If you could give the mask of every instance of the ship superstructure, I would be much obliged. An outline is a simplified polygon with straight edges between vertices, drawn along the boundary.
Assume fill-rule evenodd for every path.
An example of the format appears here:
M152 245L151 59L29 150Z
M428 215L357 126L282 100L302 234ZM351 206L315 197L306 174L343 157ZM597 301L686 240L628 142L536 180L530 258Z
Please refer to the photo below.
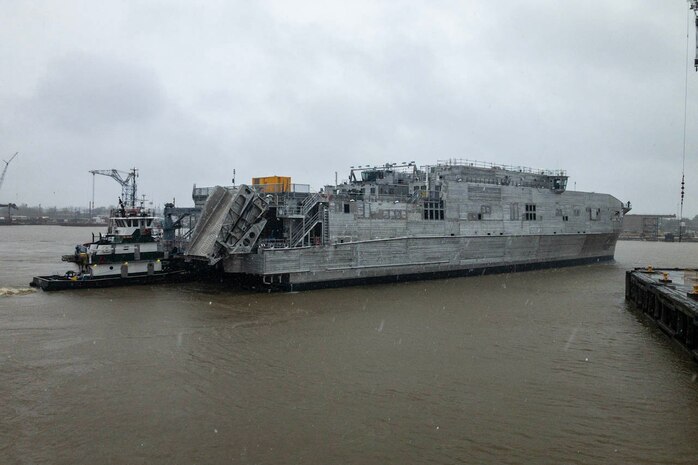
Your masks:
M297 188L285 177L254 178L252 185L195 189L194 197L204 206L187 253L189 257L205 260L242 279L256 281L267 286L293 289L374 281L392 281L566 265L612 259L624 214L629 208L611 195L568 191L566 172L558 170L539 170L463 160L449 160L418 168L414 162L370 167L353 167L346 183L325 186L319 193Z

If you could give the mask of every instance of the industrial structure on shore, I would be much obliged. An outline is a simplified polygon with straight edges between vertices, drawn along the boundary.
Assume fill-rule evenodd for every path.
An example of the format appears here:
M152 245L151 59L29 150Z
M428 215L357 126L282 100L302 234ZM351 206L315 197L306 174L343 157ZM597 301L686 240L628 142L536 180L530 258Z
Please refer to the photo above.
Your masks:
M669 239L673 240L674 234L670 232L665 232L662 226L662 220L676 218L675 214L629 214L624 217L622 231L620 239L625 240L637 240L652 241L665 240Z

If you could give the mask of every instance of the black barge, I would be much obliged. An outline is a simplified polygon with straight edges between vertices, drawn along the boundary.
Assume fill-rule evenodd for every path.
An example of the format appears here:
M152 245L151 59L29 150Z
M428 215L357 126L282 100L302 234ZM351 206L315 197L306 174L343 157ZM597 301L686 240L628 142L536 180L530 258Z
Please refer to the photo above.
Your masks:
M685 269L671 268L655 269L648 267L635 269L626 272L626 279L625 296L627 301L632 303L640 311L656 324L664 333L678 343L691 354L694 360L698 362L698 269Z
M90 277L87 275L80 276L74 273L67 273L64 275L40 276L34 277L29 286L39 288L45 291L56 291L72 289L85 289L150 284L158 284L176 282L180 282L187 279L188 273L182 270L175 271L168 271L151 274L134 274L122 277L121 276L111 277Z

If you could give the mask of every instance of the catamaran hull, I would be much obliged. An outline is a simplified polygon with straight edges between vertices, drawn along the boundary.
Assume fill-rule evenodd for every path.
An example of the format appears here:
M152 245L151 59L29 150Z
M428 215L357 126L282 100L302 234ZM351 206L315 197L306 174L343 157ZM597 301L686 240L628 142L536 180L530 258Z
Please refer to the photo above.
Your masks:
M462 236L398 238L344 243L327 246L269 249L260 249L259 253L228 257L223 263L223 270L243 282L281 290L298 290L382 282L396 282L532 270L594 263L613 259L618 233L500 236Z

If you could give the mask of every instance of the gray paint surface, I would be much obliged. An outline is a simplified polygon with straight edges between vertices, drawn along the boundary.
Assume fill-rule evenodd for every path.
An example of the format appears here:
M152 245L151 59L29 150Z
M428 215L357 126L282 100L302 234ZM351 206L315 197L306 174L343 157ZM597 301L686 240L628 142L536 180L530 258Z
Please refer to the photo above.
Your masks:
M418 169L411 164L399 170L389 166L369 170L369 181L353 174L352 181L338 186L328 186L321 195L313 197L306 215L291 215L275 218L284 225L285 237L304 237L301 247L293 247L294 240L285 244L260 238L260 247L251 254L230 255L223 260L223 269L228 273L258 276L268 282L305 283L453 272L519 265L549 264L613 257L625 210L622 203L610 195L565 191L566 176L565 172L521 171L495 166L485 169L460 163L449 163ZM283 202L298 200L288 194L269 200L280 212L288 209ZM436 213L428 211L438 204Z

